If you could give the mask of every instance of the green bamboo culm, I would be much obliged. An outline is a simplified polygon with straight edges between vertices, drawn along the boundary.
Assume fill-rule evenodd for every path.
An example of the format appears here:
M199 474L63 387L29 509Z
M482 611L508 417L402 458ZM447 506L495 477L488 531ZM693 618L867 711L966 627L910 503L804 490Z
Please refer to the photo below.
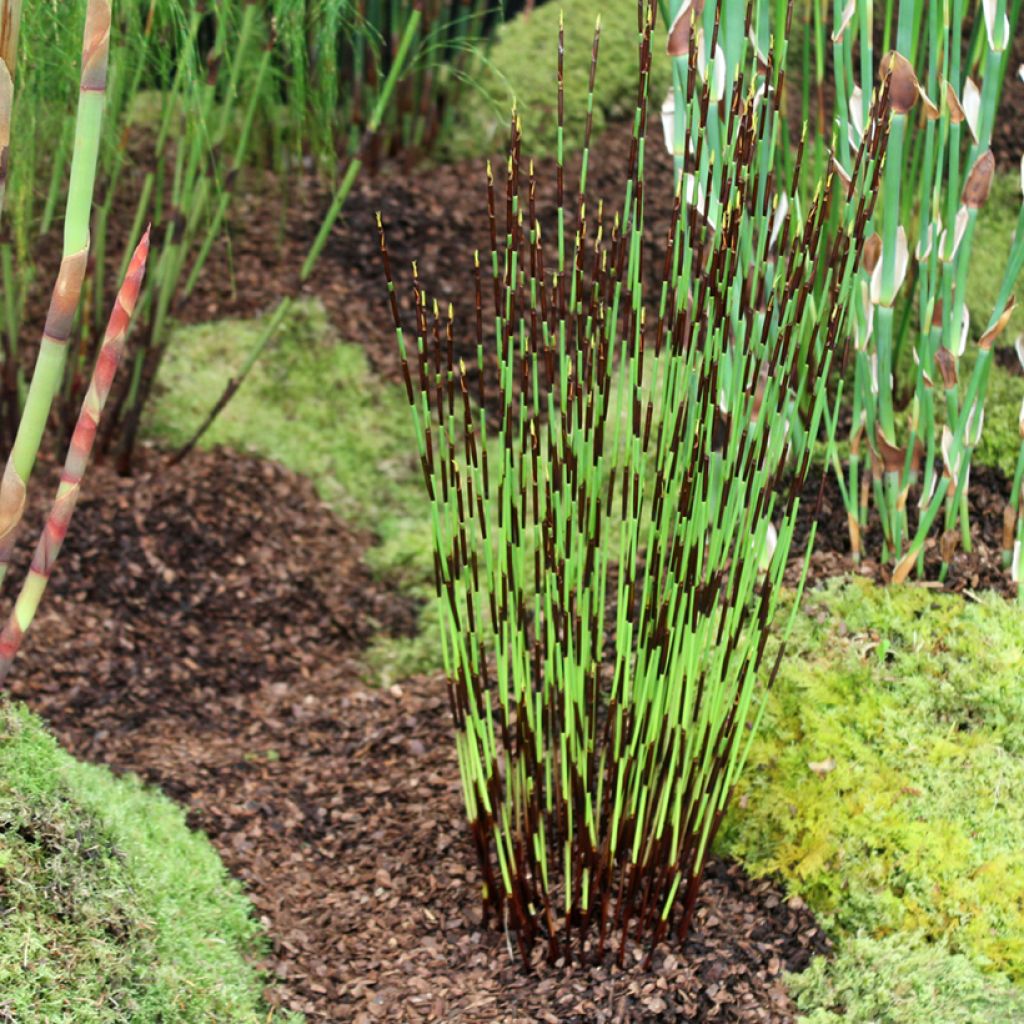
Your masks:
M797 512L814 445L828 435L829 375L842 338L881 167L889 117L873 104L845 184L831 173L813 186L803 216L782 196L798 194L800 156L788 181L777 180L782 74L771 53L754 53L744 32L730 38L737 72L724 91L694 38L677 98L693 164L678 180L674 216L658 258L643 253L648 80L654 44L654 6L639 4L639 71L633 143L618 214L589 193L584 159L575 198L566 201L561 158L556 165L558 210L541 225L534 166L523 158L518 120L514 119L503 197L497 175L487 174L491 254L474 258L475 333L465 338L413 268L412 325L407 332L381 223L382 257L432 523L444 662L467 814L481 874L485 909L515 936L521 957L626 956L637 941L650 952L667 935L687 935L704 864L747 754L774 670L761 665L793 543ZM712 89L731 99L715 116L716 156L707 141ZM717 18L705 52L715 53ZM600 49L595 35L591 81Z
M61 382L64 357L79 298L89 246L89 224L106 78L111 11L107 0L90 0L85 18L79 100L66 213L63 256L44 331L37 364L0 489L0 582L9 566L17 528L24 513L26 489L53 398ZM108 322L78 417L51 510L42 531L28 573L0 635L0 689L4 684L14 659L38 609L68 529L97 434L99 423L113 384L143 280L149 247L148 228L134 251ZM17 25L9 32L9 2L0 9L0 84L9 83L16 53ZM13 275L5 270L5 280Z
M89 250L89 223L99 144L107 71L111 11L108 0L89 0L85 19L80 86L69 187L66 206L62 260L51 301L34 371L18 429L0 486L0 584L5 577L24 509L28 484L54 397L60 387L71 328L81 292Z
M15 74L21 13L21 0L0 0L0 215L2 215L7 191ZM24 388L23 373L19 364L19 339L13 316L15 305L13 268L9 243L3 243L0 247L0 281L4 296L4 328L0 331L2 358L0 365L0 391L14 407L20 404L16 400ZM0 417L0 437L6 427L13 434L16 429L17 408L5 410L6 415Z
M7 182L12 110L14 97L14 80L21 13L22 0L0 0L0 212L2 214Z

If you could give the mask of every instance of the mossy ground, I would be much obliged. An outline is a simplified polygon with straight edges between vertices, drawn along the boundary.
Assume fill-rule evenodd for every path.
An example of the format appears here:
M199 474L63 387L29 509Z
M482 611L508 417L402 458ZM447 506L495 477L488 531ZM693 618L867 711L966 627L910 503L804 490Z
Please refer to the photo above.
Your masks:
M878 1019L911 1024L930 1010L949 1009L950 1015L930 1019L979 1021L987 1018L955 1015L961 990L994 993L1019 1007L1024 980L1024 815L1014 794L1024 791L1024 626L1019 608L992 594L973 601L916 587L885 589L854 579L807 595L724 834L722 845L756 872L776 872L820 914L839 937L860 938L848 947L841 941L838 961L817 968L821 978L805 988L804 1005L828 1007L837 1001L814 1003L812 994L843 989L854 1020L866 1020L855 963L878 959L890 976L908 972L911 960L948 985L906 989L900 1011ZM909 959L900 967L901 949Z
M987 1024L1024 1020L1024 991L1011 985L1005 978L980 972L967 956L950 952L946 943L930 943L917 936L900 933L880 940L862 936L846 939L834 961L816 958L805 973L788 977L790 991L802 1013L801 1024Z
M261 980L250 960L260 952L262 935L239 886L230 880L207 839L186 829L183 811L133 778L116 779L107 769L80 764L60 750L35 717L0 698L0 1019L26 1024L206 1024L255 1024L268 1018L260 999Z
M523 123L525 153L553 156L556 145L557 107L557 48L560 15L564 15L565 147L570 153L582 145L595 23L600 16L601 30L592 127L596 138L609 121L631 117L636 105L638 57L637 8L628 0L562 0L535 8L528 18L518 17L500 27L485 64L464 94L441 156L449 159L486 156L502 152L506 145L513 101ZM667 61L656 61L652 69L651 95L662 98L671 78Z

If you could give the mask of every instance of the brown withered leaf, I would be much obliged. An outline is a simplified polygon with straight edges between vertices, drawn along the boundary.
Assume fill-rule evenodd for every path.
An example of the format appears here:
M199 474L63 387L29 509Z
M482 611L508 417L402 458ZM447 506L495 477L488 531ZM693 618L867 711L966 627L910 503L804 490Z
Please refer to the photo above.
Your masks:
M880 66L881 79L883 83L888 77L890 102L893 112L897 114L906 114L915 106L920 94L920 87L917 77L909 60L894 49L882 59Z
M990 349L994 340L1003 332L1013 314L1016 305L1014 297L1011 296L1003 312L997 321L992 327L985 331L979 340L979 346L984 350Z
M930 121L938 120L941 115L941 113L938 105L932 101L923 88L919 86L919 93L926 119Z
M670 27L666 43L666 53L672 57L685 57L689 52L691 38L696 28L696 18L704 9L704 0L684 0Z
M878 453L881 459L886 472L900 472L903 468L906 454L906 450L890 443L879 425L876 429L876 436L875 440Z
M956 359L948 349L940 345L934 356L935 363L942 377L944 386L947 390L956 387L958 382L957 365Z
M969 174L962 193L962 201L965 206L971 209L979 209L986 201L990 192L995 170L995 159L992 150L988 149L978 157Z
M863 246L862 255L862 264L864 268L869 274L873 272L879 260L881 254L882 240L880 235L876 231L866 239Z

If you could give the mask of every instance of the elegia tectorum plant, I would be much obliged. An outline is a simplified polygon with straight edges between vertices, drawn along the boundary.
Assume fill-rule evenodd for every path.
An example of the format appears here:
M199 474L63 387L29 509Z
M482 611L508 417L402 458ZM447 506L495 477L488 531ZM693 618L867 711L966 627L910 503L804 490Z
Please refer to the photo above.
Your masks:
M671 930L687 934L707 854L749 749L773 670L760 674L794 534L796 512L815 440L825 432L828 374L843 333L887 131L880 107L871 113L845 189L831 173L816 187L802 219L778 198L780 70L768 56L744 57L727 105L717 109L722 159L710 156L706 127L714 100L696 72L696 47L684 93L690 176L679 182L659 280L643 254L648 76L652 53L653 7L640 5L638 100L621 212L612 216L588 192L589 129L575 201L566 201L561 144L556 155L557 220L553 232L538 220L533 164L524 168L518 124L514 122L503 205L488 172L491 255L475 259L477 381L456 356L456 331L414 274L415 344L408 344L381 226L382 253L431 512L444 659L467 813L482 876L484 903L515 935L524 959L539 941L550 958L616 947L621 959L632 935L652 947ZM498 383L487 370L485 322L493 324ZM797 408L807 417L798 435L789 428ZM591 103L599 37L594 35Z

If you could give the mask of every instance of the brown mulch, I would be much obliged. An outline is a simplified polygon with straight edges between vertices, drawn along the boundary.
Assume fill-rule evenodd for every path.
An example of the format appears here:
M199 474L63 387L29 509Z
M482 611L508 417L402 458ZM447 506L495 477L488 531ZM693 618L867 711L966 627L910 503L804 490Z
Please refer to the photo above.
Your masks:
M972 467L968 495L970 513L972 552L964 552L958 536L950 538L955 544L946 582L938 581L942 558L936 527L925 545L923 585L955 592L991 590L1013 597L1018 589L1002 565L1002 541L1003 513L1012 486L998 469L977 465ZM787 571L786 582L795 585L800 575L799 555L804 552L812 524L818 524L807 580L813 585L846 574L863 575L885 585L891 581L893 565L880 563L876 558L882 550L883 535L877 512L873 506L863 544L866 555L858 565L852 561L845 506L833 470L824 474L811 472L803 495L792 547L794 561ZM911 530L916 526L916 511L911 502ZM910 581L919 580L915 572Z
M272 939L270 1003L305 1012L310 1022L445 1022L449 1024L687 1021L783 1024L794 1017L780 977L829 947L807 909L766 880L751 881L736 864L711 863L693 931L684 948L660 947L651 970L598 965L521 969L509 955L505 934L482 927L478 882L465 828L445 690L440 678L416 678L386 690L368 686L359 652L376 631L402 635L414 626L416 609L369 575L360 555L371 539L338 523L317 499L309 483L275 464L214 452L126 480L94 468L42 610L11 677L11 692L39 711L74 755L138 773L187 806L191 823L208 832L232 873L244 883Z
M1015 347L1005 345L994 350L994 358L996 362L1002 369L1015 376L1024 376L1024 367L1018 354Z

